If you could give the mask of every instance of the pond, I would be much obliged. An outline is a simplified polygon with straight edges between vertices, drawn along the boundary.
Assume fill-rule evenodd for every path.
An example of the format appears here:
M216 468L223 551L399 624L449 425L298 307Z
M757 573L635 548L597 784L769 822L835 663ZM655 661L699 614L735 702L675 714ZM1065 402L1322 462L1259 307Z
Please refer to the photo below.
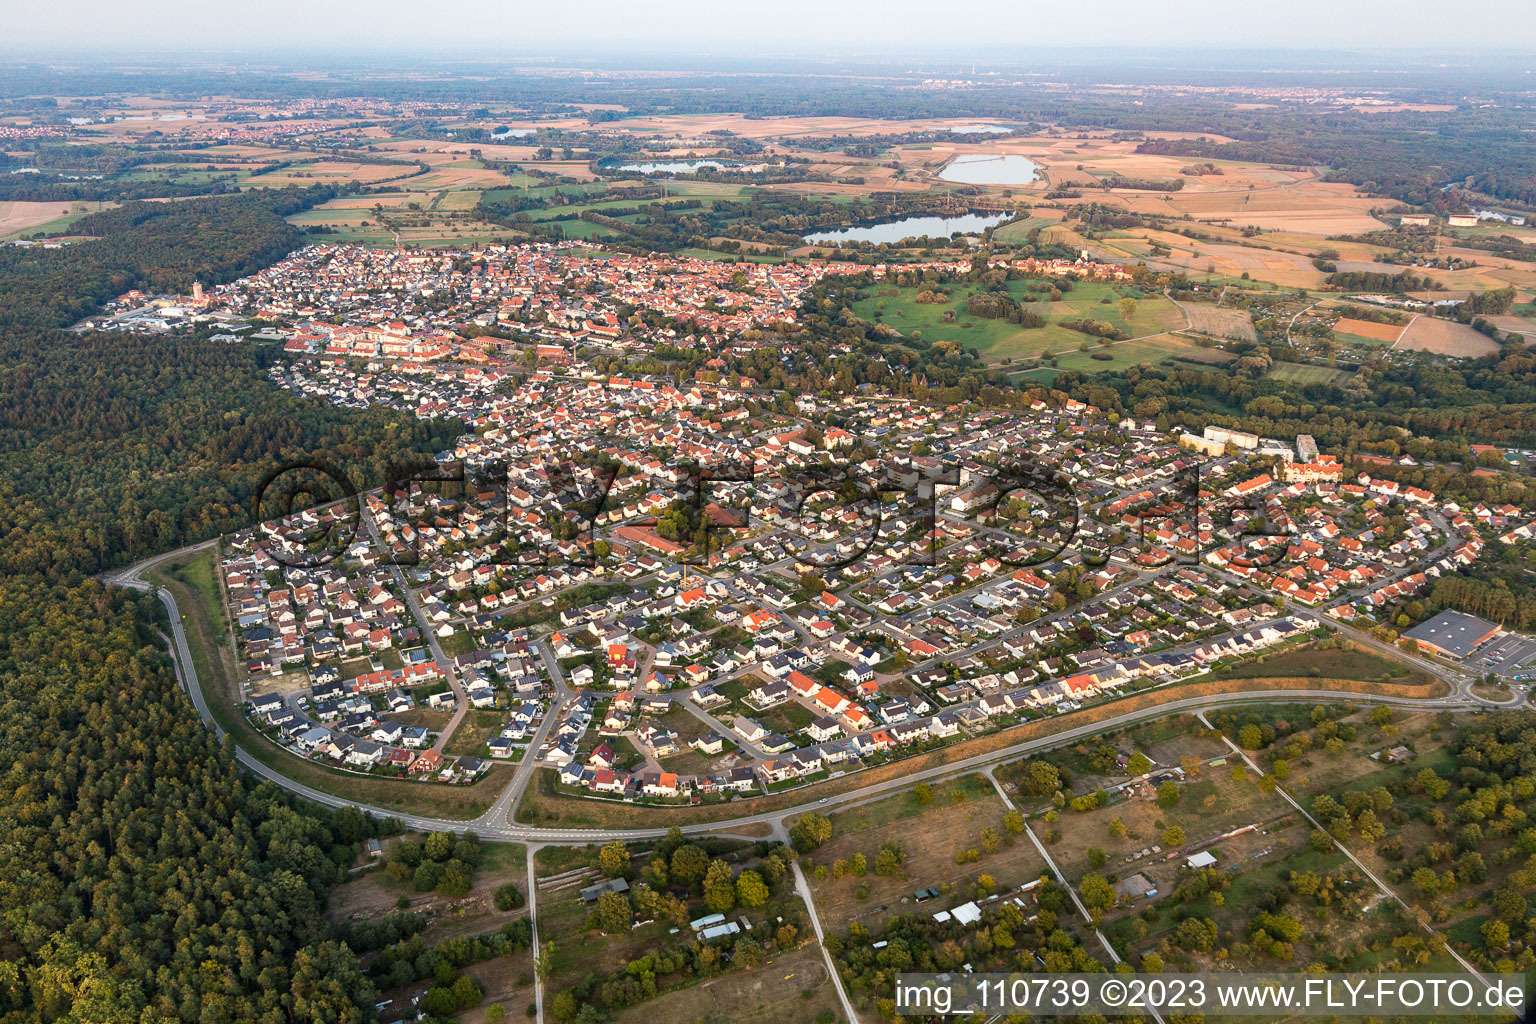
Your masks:
M941 170L939 177L943 180L959 183L985 185L1025 185L1037 178L1038 165L1026 157L1015 155L963 154L955 158Z
M720 160L704 159L702 160L644 162L630 162L611 165L605 165L604 169L635 172L643 174L666 173L693 173L702 168L724 169L741 167L741 165Z
M805 240L811 243L837 244L843 242L893 243L915 236L948 237L954 232L977 233L1006 220L1013 215L1006 213L966 213L952 216L916 215L877 224L825 230L806 235Z

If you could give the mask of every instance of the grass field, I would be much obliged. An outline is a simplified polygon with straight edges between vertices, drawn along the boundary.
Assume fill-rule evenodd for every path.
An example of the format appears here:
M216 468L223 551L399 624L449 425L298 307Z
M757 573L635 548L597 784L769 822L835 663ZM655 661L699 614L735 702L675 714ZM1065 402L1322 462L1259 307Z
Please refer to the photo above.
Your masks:
M1013 244L1022 244L1026 242L1029 232L1037 228L1044 229L1060 223L1058 219L1039 216L1029 216L1002 226L995 230L992 237L998 241Z
M1266 375L1288 383L1307 384L1313 383L1338 384L1348 379L1352 374L1348 371L1325 366L1284 362L1275 362Z
M772 264L784 262L783 258L752 253L727 253L716 250L696 248L688 248L676 251L675 255L679 257Z
M504 716L499 711L484 709L471 709L466 715L445 746L444 753L448 755L462 755L481 756L481 749L487 741L498 733L504 722Z
M1060 353L1077 350L1085 344L1095 346L1103 340L1060 326L1062 320L1088 318L1109 323L1136 338L1184 326L1185 318L1175 305L1159 294L1146 294L1131 286L1084 282L1062 296L1062 301L1027 303L1028 310L1047 316L1049 323L1042 328L1024 329L1003 320L989 320L968 315L964 300L978 289L973 285L955 286L950 303L921 304L915 301L920 288L900 289L896 296L878 294L893 289L878 287L852 307L859 317L888 325L910 339L918 333L922 347L941 341L953 341L977 350L987 361L996 362L1004 358L1037 357L1049 351ZM1136 307L1129 320L1121 315L1119 300L1125 297L1136 298ZM1017 300L1026 294L1026 280L1008 282L1007 291ZM945 323L945 312L953 314L953 323Z
M1057 366L1063 370L1079 370L1087 372L1122 369L1139 364L1156 364L1167 358L1179 357L1198 362L1223 362L1233 357L1217 350L1200 348L1172 335L1163 335L1151 338L1121 342L1087 352L1077 351L1066 352L1057 357ZM1094 358L1095 353L1101 355L1108 354L1110 359Z
M1220 678L1249 678L1265 676L1305 676L1315 671L1321 676L1370 682L1383 679L1407 682L1428 682L1430 677L1405 663L1385 658L1365 650L1320 649L1316 647L1303 647L1283 651L1274 655L1245 661L1213 673Z

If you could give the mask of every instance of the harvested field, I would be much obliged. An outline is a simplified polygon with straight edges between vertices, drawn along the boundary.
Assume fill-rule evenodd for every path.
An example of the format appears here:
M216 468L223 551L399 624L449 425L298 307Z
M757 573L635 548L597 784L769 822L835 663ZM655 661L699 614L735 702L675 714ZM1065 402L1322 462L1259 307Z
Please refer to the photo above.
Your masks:
M74 205L68 201L38 202L8 201L0 203L0 237L28 232L32 229L51 221L70 215Z
M1205 240L1195 241L1174 233L1154 230L1112 235L1093 244L1091 249L1113 260L1142 260L1155 269L1203 273L1209 270L1235 278L1247 271L1254 280L1268 281L1289 287L1316 287L1322 283L1323 276L1306 256L1240 244ZM1152 254L1152 242L1170 250L1166 255Z
M1361 233L1385 226L1368 212L1375 201L1359 194L1353 186L1341 183L1327 183L1307 178L1266 184L1256 181L1253 192L1229 172L1221 187L1187 188L1177 193L1117 193L1131 212L1180 216L1186 213L1200 221L1225 221L1235 226L1248 226L1312 236ZM1223 178L1201 179L1213 187ZM1244 171L1266 170L1247 165Z
M509 178L501 172L477 167L448 165L434 168L433 171L421 177L411 179L412 187L431 189L482 189L508 185Z
M1397 325L1361 320L1346 317L1338 320L1334 326L1334 331L1360 336L1370 339L1395 343L1402 336L1404 328Z
M1536 337L1536 320L1509 315L1487 316L1488 320L1502 331L1507 333L1511 332L1518 333L1531 337Z
M1464 358L1476 358L1497 352L1500 347L1497 342L1469 326L1438 318L1419 316L1411 322L1394 345L1398 348L1418 350Z
M1247 310L1192 303L1182 303L1191 323L1191 330L1219 338L1238 340L1257 341L1257 336Z
M1340 272L1361 272L1395 274L1402 272L1402 268L1392 264L1388 264L1370 260L1359 260L1341 259L1334 262Z

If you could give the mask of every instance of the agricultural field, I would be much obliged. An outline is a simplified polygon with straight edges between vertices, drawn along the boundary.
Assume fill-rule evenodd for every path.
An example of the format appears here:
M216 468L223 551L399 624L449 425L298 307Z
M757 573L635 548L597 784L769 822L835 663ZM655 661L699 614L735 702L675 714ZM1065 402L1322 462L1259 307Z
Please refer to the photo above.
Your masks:
M110 203L0 201L0 240L8 240L37 234L55 236L67 233L68 227L76 221L100 208L110 208L118 204Z
M1418 316L1408 325L1394 347L1460 357L1479 357L1497 352L1500 347L1498 342L1469 326L1435 317Z
M310 230L315 241L385 246L415 244L431 247L469 244L516 237L517 231L478 220L478 191L467 191L382 193L373 195L340 197L288 217L289 222Z
M246 178L244 184L249 187L285 187L291 185L330 184L342 184L354 181L369 184L415 175L419 172L413 164L379 164L326 160L316 160L308 163L296 163L267 173Z
M1189 319L1191 331L1220 339L1247 341L1258 341L1248 310L1222 307L1205 303L1183 302L1182 306Z
M161 181L172 184L206 184L216 182L223 182L233 185L248 179L251 174L251 168L244 164L211 164L170 163L166 164L141 164L117 175L113 180L122 182Z
M1386 227L1368 212L1377 203L1348 184L1321 181L1305 173L1305 177L1248 164L1260 175L1277 173L1293 178L1248 190L1235 175L1228 184L1201 190L1189 189L1173 193L1126 195L1123 201L1130 212L1159 213L1180 218L1188 213L1194 220L1325 237L1340 234L1357 234ZM1210 183L1220 182L1221 178L1211 178Z
M1403 326L1344 317L1339 319L1334 326L1335 335L1369 345L1387 343L1389 347L1397 342L1404 332Z
M450 212L460 212L473 210L479 205L483 192L479 190L469 189L462 189L440 193L434 209Z
M1253 280L1289 287L1319 287L1326 276L1312 264L1309 256L1267 248L1259 241L1192 239L1176 232L1144 228L1112 233L1089 248L1109 258L1122 261L1144 261L1155 270L1182 272L1197 276L1210 275L1238 279L1245 273ZM1154 244L1162 251L1154 251Z
M1056 211L1040 209L1030 215L1008 223L994 230L992 238L996 241L1012 244L1026 244L1029 232L1037 228L1044 229L1057 225L1060 220L1060 214Z

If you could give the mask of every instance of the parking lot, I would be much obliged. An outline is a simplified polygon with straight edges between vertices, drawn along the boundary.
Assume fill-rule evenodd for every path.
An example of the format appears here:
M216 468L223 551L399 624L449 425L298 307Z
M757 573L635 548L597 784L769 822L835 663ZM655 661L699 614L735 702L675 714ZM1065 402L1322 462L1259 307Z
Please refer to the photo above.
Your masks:
M1468 667L1479 673L1491 672L1510 680L1528 680L1536 678L1536 640L1513 633L1502 633L1473 653L1466 663Z

